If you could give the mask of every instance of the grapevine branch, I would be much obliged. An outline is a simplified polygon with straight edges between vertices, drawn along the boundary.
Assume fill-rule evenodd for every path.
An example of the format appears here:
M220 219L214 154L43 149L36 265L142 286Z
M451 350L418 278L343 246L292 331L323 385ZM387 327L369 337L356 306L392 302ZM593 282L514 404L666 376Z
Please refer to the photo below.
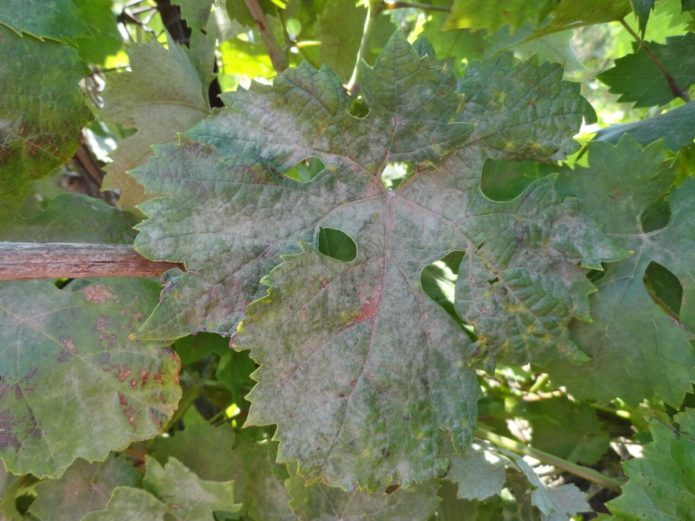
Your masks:
M450 8L446 6L441 6L414 2L402 1L385 1L385 10L391 10L403 8L414 8L423 10L428 11L436 11L440 12L449 13L450 12Z
M277 72L281 72L288 68L288 61L286 56L279 46L274 37L269 26L264 12L257 0L244 0L247 7L259 30L262 39L265 45L274 68Z
M90 244L74 243L22 243L0 242L0 280L12 280L101 277L158 277L171 268L183 269L182 265L165 262L153 262L141 256L129 245Z
M622 17L619 22L625 29L635 40L644 51L649 60L653 62L665 79L674 95L678 96L686 102L691 102L690 98L687 92L682 88L678 84L663 64L659 58L644 41L629 25Z

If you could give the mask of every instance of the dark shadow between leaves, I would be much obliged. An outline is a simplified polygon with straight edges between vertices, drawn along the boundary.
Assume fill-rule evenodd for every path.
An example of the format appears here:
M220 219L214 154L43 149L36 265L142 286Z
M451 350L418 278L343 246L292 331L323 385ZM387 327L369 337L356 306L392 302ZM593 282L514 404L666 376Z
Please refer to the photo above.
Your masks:
M354 98L350 105L348 109L348 113L352 116L358 119L362 119L366 117L369 113L369 108L366 103L364 99L360 96Z
M668 225L671 215L671 211L670 206L666 200L662 198L654 202L642 212L640 217L642 230L646 233L663 228Z
M683 293L683 288L677 276L665 267L655 262L651 262L646 269L643 281L649 294L655 303L662 309L671 316L677 319L680 315Z
M558 170L556 166L527 161L496 160L488 159L484 164L481 178L480 189L486 197L494 201L504 202L513 200L517 197L534 181Z

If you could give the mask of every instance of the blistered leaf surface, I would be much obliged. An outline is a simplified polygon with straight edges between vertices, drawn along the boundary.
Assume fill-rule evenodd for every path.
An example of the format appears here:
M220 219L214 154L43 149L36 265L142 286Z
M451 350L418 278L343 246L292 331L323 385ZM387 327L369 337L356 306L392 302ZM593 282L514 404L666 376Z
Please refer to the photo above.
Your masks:
M468 445L474 420L478 384L468 364L476 358L524 361L559 355L578 361L584 356L568 338L567 325L572 317L588 319L588 294L593 290L579 265L592 266L626 254L604 238L592 222L582 217L575 201L558 198L551 177L533 184L519 198L507 203L490 202L479 190L481 166L487 157L553 159L576 148L571 136L590 109L573 85L562 82L560 67L532 62L516 63L508 56L472 67L457 88L454 76L417 52L396 32L372 68L363 66L359 89L370 112L360 117L348 112L352 101L333 72L304 65L278 76L272 87L259 85L225 96L226 108L189 130L178 145L160 147L153 161L133 172L150 191L168 195L141 206L150 219L141 225L136 247L147 257L186 262L189 273L173 273L161 303L138 335L143 338L174 338L199 330L232 335L248 304L267 292L257 281L275 267L266 280L271 292L254 306L236 342L260 363L249 424L279 424L280 460L300 460L300 473L321 476L346 488L424 481L446 472L448 461L439 455L444 431L450 431L457 449ZM454 250L466 251L456 306L461 317L476 328L479 340L473 344L458 322L420 290L422 268ZM357 242L357 258L349 264L324 256L313 247L322 227L341 230ZM292 167L312 159L321 160L325 170L305 184L282 175ZM400 170L411 176L387 189L380 175Z
M137 327L156 300L157 284L141 279L112 282L97 279L74 290L59 290L49 281L5 282L0 287L0 456L9 470L17 474L30 473L39 476L59 477L78 456L88 460L104 460L110 450L123 449L134 441L148 439L159 433L173 413L180 397L178 382L179 361L175 354L160 344L128 341L128 334Z

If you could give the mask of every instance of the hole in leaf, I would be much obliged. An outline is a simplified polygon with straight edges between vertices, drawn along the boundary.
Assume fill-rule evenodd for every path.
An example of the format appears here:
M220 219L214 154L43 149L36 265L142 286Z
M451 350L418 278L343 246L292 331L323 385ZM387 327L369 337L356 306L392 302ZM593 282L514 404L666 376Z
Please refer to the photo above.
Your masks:
M500 201L507 201L512 200L522 193L524 189L534 181L557 170L556 166L527 161L493 160L487 160L483 167L480 187L483 194L491 200Z
M462 320L456 311L454 304L456 281L458 277L458 270L464 255L464 251L452 251L447 255L425 267L421 274L421 286L426 294L446 311L467 334L471 339L475 339L475 336L472 325Z
M656 304L669 314L677 318L680 314L683 292L682 286L678 278L669 270L663 266L655 262L651 262L646 269L644 277L644 283L648 292Z
M348 235L340 230L331 228L327 228L321 227L319 231L319 249L320 253L340 261L347 262L354 261L357 255L357 246L353 239Z
M363 97L359 96L353 100L348 109L349 114L356 118L361 119L365 118L369 114L369 109Z
M74 279L70 278L59 278L54 281L54 284L56 288L61 289L65 288L67 285L71 283Z
M657 230L666 226L670 220L671 214L670 204L664 199L659 199L653 203L643 211L640 217L641 221L642 231L647 232Z
M402 182L412 175L414 169L411 163L405 162L391 162L386 165L381 175L382 182L387 189L392 190L396 189Z
M593 283L596 283L604 277L606 273L607 265L606 263L601 263L603 270L595 269L590 270L586 273L586 277Z
M325 169L325 165L322 160L316 157L308 157L298 163L290 169L283 173L284 176L294 181L301 183L307 183L311 181L320 173Z

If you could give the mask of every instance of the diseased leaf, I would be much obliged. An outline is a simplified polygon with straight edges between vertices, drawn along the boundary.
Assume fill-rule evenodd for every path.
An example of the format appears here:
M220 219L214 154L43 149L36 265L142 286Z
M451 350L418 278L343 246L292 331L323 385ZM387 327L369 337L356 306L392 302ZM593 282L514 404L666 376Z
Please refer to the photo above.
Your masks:
M464 454L452 458L447 479L457 484L457 499L484 500L500 493L503 489L506 477L505 470L508 462L492 452L488 447L473 444Z
M695 460L695 413L693 409L687 409L673 418L677 425L674 429L657 421L653 421L650 426L653 441L645 446L643 457L625 462L623 466L629 479L620 496L606 504L616 521L636 521L646 519L652 521L691 520L695 511L695 476L693 472Z
M582 355L569 340L566 326L572 317L588 318L588 294L593 290L578 263L591 268L625 255L579 214L576 200L559 200L550 177L533 184L516 200L506 203L491 202L478 191L484 158L521 157L550 160L576 148L571 136L589 109L573 85L562 82L559 66L516 63L508 55L490 64L472 65L457 94L453 75L420 55L396 32L373 67L364 67L359 82L369 113L361 119L347 112L352 101L333 72L304 65L278 76L273 87L260 85L225 96L226 108L187 132L180 145L160 147L153 161L134 172L150 191L172 194L141 206L150 219L141 225L135 247L147 257L187 262L188 272L174 274L156 311L138 334L142 338L174 338L199 330L232 335L248 304L264 293L257 280L285 258L266 280L271 293L255 304L236 343L261 364L247 424L279 424L280 461L299 460L303 476L324 476L330 485L374 487L425 481L447 471L448 459L439 455L445 431L450 432L456 448L462 449L470 442L478 390L475 375L467 366L475 356L527 361L561 354L575 360ZM456 297L460 315L477 329L478 342L473 346L459 323L420 290L420 276L425 266L454 250L466 251L465 289ZM356 241L358 254L352 264L334 260L299 242L317 238L321 227L338 229ZM326 169L306 184L294 181L281 174L311 157L321 161ZM379 177L394 170L411 174L394 189L386 188ZM519 333L510 340L499 335L505 330ZM492 306L501 309L499 316L490 318Z
M101 117L105 121L136 129L135 133L123 140L111 155L114 162L106 167L107 174L102 189L120 191L119 206L131 208L145 200L144 192L140 184L127 174L130 169L144 162L151 154L152 144L164 143L174 140L178 132L184 131L208 115L207 84L203 84L194 65L182 46L175 43L170 39L168 49L163 48L157 41L132 46L128 49L131 71L108 76Z
M597 134L595 140L616 143L624 134L629 134L644 146L663 138L666 147L672 150L678 150L692 143L695 138L695 102L690 102L662 114L653 117L630 123L614 125L601 130Z
M600 74L598 78L610 87L610 92L621 94L617 101L626 102L635 102L635 107L644 107L666 104L677 97L659 69L641 46L635 53L624 56L615 61L614 67ZM669 37L664 45L654 42L647 42L648 47L672 77L676 84L685 92L695 81L695 33L689 33L685 35Z
M136 328L156 300L157 284L149 281L124 279L112 282L97 279L74 290L59 290L49 281L4 282L0 286L0 457L12 473L31 473L37 476L58 477L79 457L89 460L104 460L111 450L122 449L134 441L148 439L159 433L172 414L181 395L177 382L179 363L175 353L159 344L129 342L127 335ZM94 425L99 425L99 436L94 435Z
M172 521L179 521L212 519L214 511L237 513L242 507L234 502L233 482L204 481L174 458L170 458L163 467L153 458L148 458L143 486L167 506L168 516Z
M98 511L87 514L81 521L142 521L146 519L148 521L165 521L165 515L167 512L167 506L145 490L128 487L118 487L114 490L105 510Z
M106 508L107 502L113 489L118 486L137 486L140 478L130 459L124 456L112 456L102 463L90 463L80 459L71 466L59 480L49 480L41 481L36 487L37 499L31 504L30 512L39 519L55 521L73 521L92 511Z
M87 70L80 62L76 52L71 48L52 42L42 42L30 36L20 37L0 24L0 55L7 57L22 55L23 59L3 59L0 63L0 129L0 198L21 193L27 182L46 176L69 159L77 147L82 126L90 119L90 114L84 103L84 97L77 83Z
M564 175L560 182L560 191L579 197L586 212L605 223L606 231L634 252L633 256L608 267L605 275L596 282L599 291L592 299L592 323L575 323L572 328L572 337L592 359L588 364L570 367L556 360L551 366L551 374L558 385L566 385L575 397L606 400L619 397L634 405L645 398L659 398L677 408L694 380L695 356L690 341L695 323L694 293L695 289L695 265L692 227L695 220L692 203L695 192L695 182L688 180L671 192L669 203L672 212L669 222L662 228L646 232L640 226L640 215L670 188L674 172L663 163L662 146L658 143L644 149L630 137L624 137L618 144L594 143L589 146L589 167ZM651 262L656 262L674 273L682 285L684 298L679 322L670 316L652 300L643 281L646 270Z

